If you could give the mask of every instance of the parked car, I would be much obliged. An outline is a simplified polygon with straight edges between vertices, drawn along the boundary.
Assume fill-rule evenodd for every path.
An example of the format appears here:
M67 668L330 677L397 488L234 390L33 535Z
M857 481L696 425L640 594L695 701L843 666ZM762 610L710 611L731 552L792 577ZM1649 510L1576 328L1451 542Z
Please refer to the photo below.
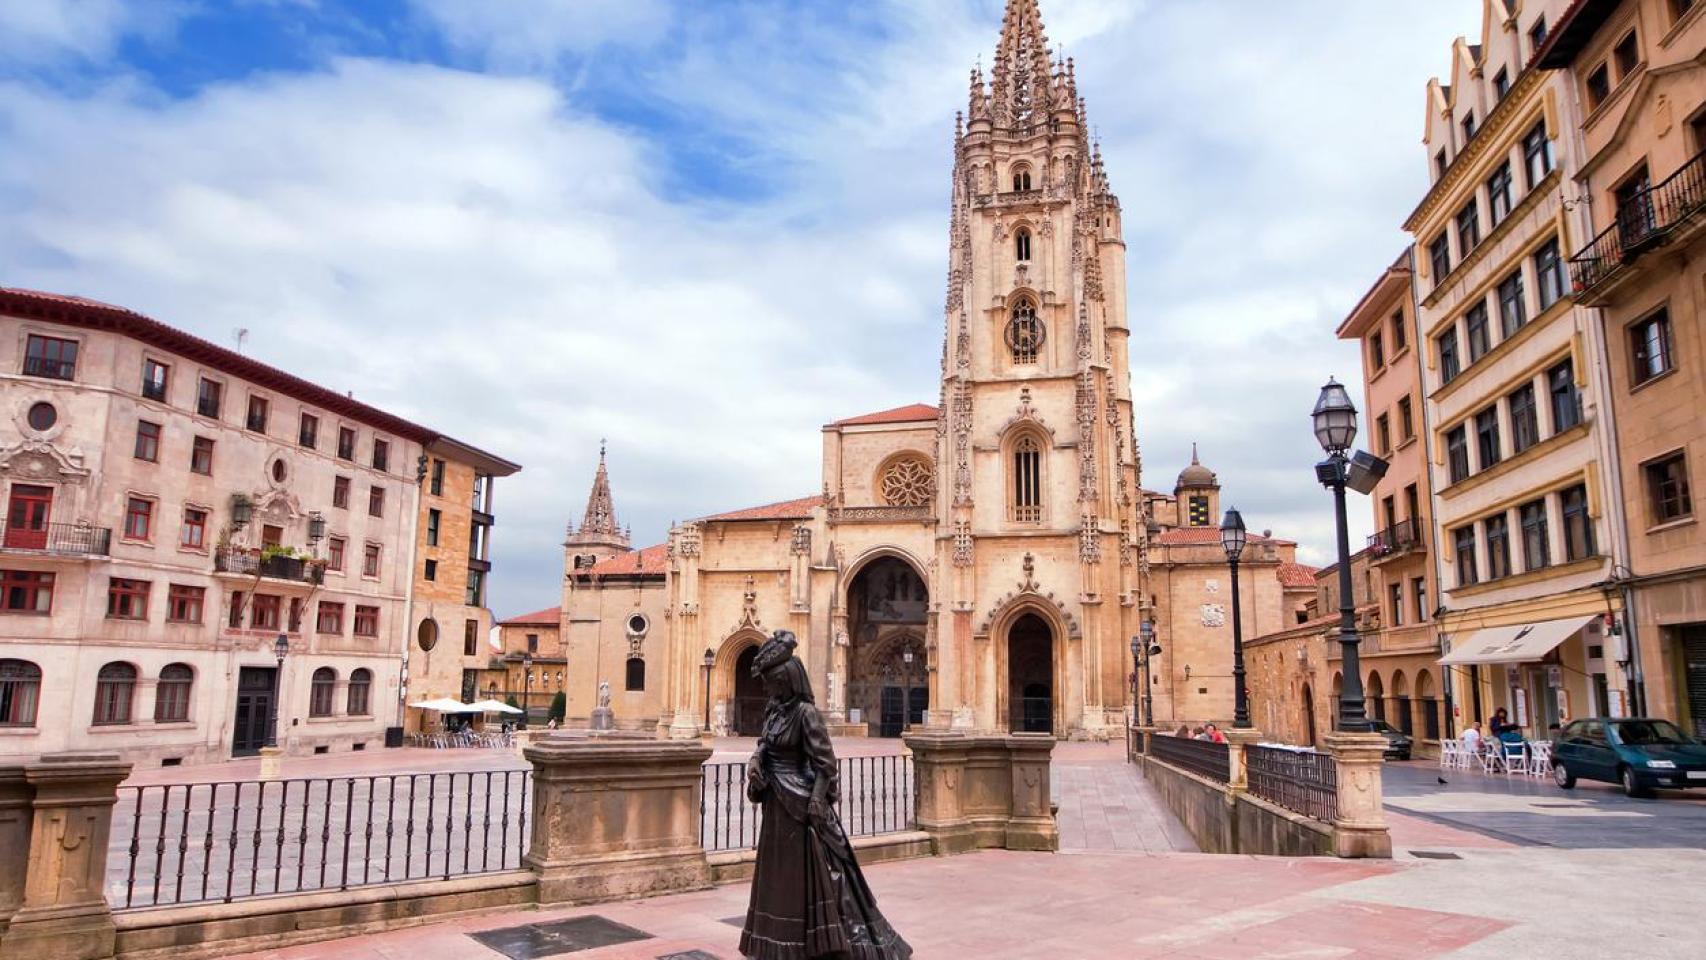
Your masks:
M1571 722L1556 735L1552 749L1553 777L1559 788L1570 789L1581 778L1620 784L1627 796L1636 797L1649 796L1655 787L1678 788L1706 788L1706 745L1690 737L1667 720L1655 718L1585 718Z
M1406 761L1411 759L1413 746L1413 738L1384 720L1370 719L1370 731L1384 735L1388 742L1384 755L1385 759Z

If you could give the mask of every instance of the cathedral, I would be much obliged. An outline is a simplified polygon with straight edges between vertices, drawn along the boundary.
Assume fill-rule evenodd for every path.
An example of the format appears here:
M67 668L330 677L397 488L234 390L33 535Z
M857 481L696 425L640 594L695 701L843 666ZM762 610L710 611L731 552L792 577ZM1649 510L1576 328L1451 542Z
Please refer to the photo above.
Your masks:
M619 724L675 737L756 733L765 698L749 667L762 639L776 628L794 631L826 717L837 735L895 736L908 726L973 731L1027 731L1081 738L1117 737L1138 688L1131 644L1144 619L1155 622L1163 651L1150 666L1156 718L1223 719L1232 714L1231 645L1216 475L1193 458L1169 494L1143 489L1131 393L1131 342L1120 207L1088 125L1072 62L1051 56L1036 0L1010 0L989 75L972 71L967 109L956 119L939 400L833 421L824 427L821 494L675 524L664 543L636 550L619 524L603 451L583 521L567 535L561 604L502 624L506 649L561 660L569 725L584 724L606 680ZM1246 636L1288 625L1313 593L1313 579L1293 561L1294 543L1254 534L1241 571Z

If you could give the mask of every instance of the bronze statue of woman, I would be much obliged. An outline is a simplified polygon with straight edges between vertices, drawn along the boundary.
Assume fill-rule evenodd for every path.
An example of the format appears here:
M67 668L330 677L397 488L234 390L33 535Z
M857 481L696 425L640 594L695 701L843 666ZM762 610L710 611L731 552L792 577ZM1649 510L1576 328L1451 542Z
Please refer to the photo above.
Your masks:
M825 725L815 705L806 670L794 653L797 642L791 631L776 631L759 651L752 668L769 695L761 736L748 765L747 797L763 806L750 903L740 942L741 955L749 960L906 960L913 951L880 913L834 807L839 797L838 767Z

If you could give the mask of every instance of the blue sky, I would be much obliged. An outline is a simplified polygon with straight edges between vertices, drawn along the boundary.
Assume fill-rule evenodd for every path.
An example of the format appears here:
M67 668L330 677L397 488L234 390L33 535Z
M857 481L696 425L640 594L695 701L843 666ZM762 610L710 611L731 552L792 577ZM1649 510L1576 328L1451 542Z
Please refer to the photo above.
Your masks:
M247 327L248 353L525 463L525 472L500 485L492 603L501 616L556 603L563 523L579 520L601 437L607 437L618 512L639 545L660 541L671 520L816 492L822 422L937 396L952 116L965 103L967 70L994 49L1003 3L993 0L0 0L0 281L114 301L223 343ZM1252 526L1299 539L1305 559L1325 561L1331 541L1329 501L1312 481L1307 411L1327 374L1357 379L1355 351L1333 341L1332 329L1405 242L1398 225L1425 187L1421 93L1458 33L1479 34L1478 0L1042 0L1050 37L1072 55L1125 217L1135 396L1147 487L1169 489L1194 440Z

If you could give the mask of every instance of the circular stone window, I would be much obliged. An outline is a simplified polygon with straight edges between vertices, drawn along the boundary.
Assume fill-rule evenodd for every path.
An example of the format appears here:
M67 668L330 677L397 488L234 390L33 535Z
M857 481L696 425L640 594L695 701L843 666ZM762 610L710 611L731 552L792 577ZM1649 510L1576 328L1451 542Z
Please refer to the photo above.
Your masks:
M934 491L934 473L930 463L919 456L906 456L895 460L885 469L879 481L880 491L885 502L892 506L926 506L932 502Z
M288 470L284 461L280 458L274 460L271 466L271 475L274 482L282 484L286 479L288 474Z
M645 634L649 626L649 622L643 614L635 613L630 616L627 621L627 628L629 633L637 635Z
M57 409L49 402L37 402L30 407L27 413L27 421L30 427L37 431L45 431L52 428L57 422Z
M424 651L432 651L438 642L439 629L435 620L430 618L422 620L417 630L417 644Z

